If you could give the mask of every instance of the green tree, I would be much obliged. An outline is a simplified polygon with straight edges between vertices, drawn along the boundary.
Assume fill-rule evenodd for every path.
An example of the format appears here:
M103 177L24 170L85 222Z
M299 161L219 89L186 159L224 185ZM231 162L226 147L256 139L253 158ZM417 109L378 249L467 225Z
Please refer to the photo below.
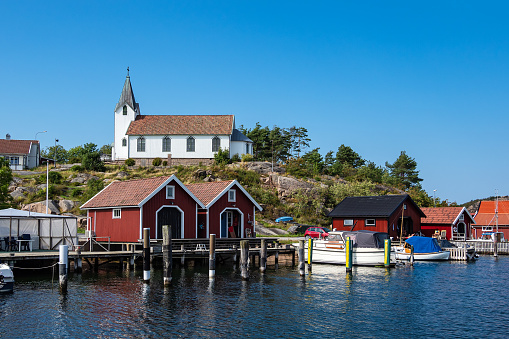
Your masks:
M219 148L219 151L214 154L214 163L217 165L225 165L229 163L230 161L229 154L229 150L225 148L226 149Z
M89 152L85 153L82 157L82 165L85 170L90 170L103 172L105 171L105 167L104 163L100 158L100 154L97 150L93 152Z
M383 177L385 170L385 169L380 166L376 166L376 164L370 161L369 161L364 165L357 169L357 177L361 180L368 180L377 183L382 183L383 181Z
M288 133L290 135L291 153L293 157L299 157L301 152L310 146L310 142L311 140L308 136L308 130L303 127L299 127L293 126L289 128Z
M7 207L11 200L11 197L9 193L8 188L13 178L12 171L10 167L9 161L3 157L0 157L0 207Z
M57 163L66 163L68 160L68 153L63 146L59 145L47 147L43 150L42 149L41 156L43 157L51 160L55 159ZM55 158L56 155L56 160Z
M324 168L324 162L322 157L320 153L319 152L319 148L316 148L309 152L308 152L302 156L303 161L304 160L309 171L315 175L318 175L322 173Z
M392 164L386 162L386 167L389 169L391 177L397 179L397 182L407 189L416 185L423 180L419 176L419 171L417 171L417 163L414 158L407 155L405 151L401 151L401 153L397 160Z
M359 154L354 151L353 150L350 146L345 146L343 143L338 149L337 153L336 154L336 160L342 164L347 164L351 166L353 168L357 168L365 164L365 160L362 159Z
M112 146L107 144L105 145L104 145L99 149L101 150L99 150L101 154L110 155L112 154Z

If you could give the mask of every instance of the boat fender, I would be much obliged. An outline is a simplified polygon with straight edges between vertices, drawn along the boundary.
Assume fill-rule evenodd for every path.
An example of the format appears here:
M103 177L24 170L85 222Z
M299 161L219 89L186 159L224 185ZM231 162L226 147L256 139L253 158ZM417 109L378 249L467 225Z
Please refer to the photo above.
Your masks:
M4 282L4 276L0 274L0 284L3 284Z

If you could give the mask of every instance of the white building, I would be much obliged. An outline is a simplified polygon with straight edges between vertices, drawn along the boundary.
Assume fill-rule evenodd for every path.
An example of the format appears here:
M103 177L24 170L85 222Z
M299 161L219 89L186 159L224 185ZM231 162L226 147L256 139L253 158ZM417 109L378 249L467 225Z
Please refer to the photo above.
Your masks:
M39 166L40 162L40 146L38 140L12 140L9 134L7 134L5 139L0 139L0 156L5 158L9 161L11 170L21 170L28 169Z
M234 155L253 154L253 142L236 129L234 115L141 115L139 105L135 100L128 72L120 98L115 108L114 117L114 141L112 151L112 160L124 160L130 158L136 160L137 164L148 165L155 157L164 160L168 160L168 164L196 164L200 162L207 163L214 159L214 155L220 148L229 150L230 158Z

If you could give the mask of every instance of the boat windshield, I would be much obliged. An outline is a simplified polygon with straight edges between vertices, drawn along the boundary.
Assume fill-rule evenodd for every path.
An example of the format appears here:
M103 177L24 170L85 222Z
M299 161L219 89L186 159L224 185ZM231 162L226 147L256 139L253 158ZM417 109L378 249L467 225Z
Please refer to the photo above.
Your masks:
M343 242L343 239L342 239L340 234L329 234L328 239L328 241L339 241Z

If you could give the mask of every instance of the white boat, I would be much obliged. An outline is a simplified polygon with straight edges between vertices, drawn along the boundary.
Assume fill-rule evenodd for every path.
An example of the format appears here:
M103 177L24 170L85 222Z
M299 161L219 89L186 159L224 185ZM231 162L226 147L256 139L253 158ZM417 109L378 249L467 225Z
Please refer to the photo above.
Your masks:
M411 254L411 250L410 246L414 246L414 261L419 261L449 260L450 255L450 251L443 251L439 245L437 239L433 238L417 236L412 236L406 240L404 246L395 247L396 253L396 259L401 260L410 260Z
M352 264L363 266L384 266L384 241L389 238L387 233L368 231L331 231L327 240L319 240L315 239L313 242L312 263L336 264L345 265L346 261L345 242L348 236L352 241ZM396 263L395 251L391 248L390 257L390 264L393 265ZM307 258L307 245L306 243L305 254Z
M14 277L13 273L11 269L8 265L4 264L0 264L0 293L12 292L13 291L14 283Z

